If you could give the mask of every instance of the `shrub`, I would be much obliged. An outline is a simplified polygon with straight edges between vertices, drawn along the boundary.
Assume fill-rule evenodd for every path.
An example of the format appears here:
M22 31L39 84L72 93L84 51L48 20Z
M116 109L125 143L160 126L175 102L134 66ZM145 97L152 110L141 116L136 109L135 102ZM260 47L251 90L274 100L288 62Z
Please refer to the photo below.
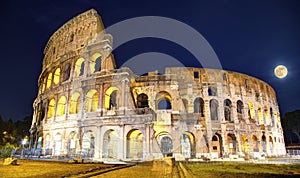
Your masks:
M14 146L8 143L6 145L2 147L0 157L2 158L6 158L11 157L12 151L14 150Z

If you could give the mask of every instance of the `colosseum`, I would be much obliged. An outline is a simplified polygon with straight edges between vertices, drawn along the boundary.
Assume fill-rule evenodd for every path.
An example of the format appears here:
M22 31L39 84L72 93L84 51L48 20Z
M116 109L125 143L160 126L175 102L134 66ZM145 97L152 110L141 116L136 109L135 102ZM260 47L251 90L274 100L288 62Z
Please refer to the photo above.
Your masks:
M142 76L136 75L127 67L117 68L112 53L112 36L104 31L104 26L99 15L92 9L81 14L68 21L51 36L44 50L43 68L38 80L38 93L33 105L34 111L32 125L30 131L30 147L35 155L53 157L59 156L76 157L98 160L138 160L143 161L169 157L181 160L208 158L252 158L281 156L286 154L278 106L275 92L270 85L258 79L245 74L225 70L185 67L167 67L164 74L152 71Z

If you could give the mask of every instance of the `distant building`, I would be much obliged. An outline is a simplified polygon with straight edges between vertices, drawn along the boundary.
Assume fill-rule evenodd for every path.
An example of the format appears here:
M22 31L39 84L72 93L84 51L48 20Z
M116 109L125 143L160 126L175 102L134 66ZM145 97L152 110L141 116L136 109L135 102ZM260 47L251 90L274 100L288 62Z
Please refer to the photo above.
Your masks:
M112 47L112 36L103 32L104 27L100 17L95 10L90 10L68 21L51 36L44 50L43 68L38 81L39 87L38 94L33 104L34 110L31 132L31 148L35 150L35 155L64 156L78 156L102 160L111 159L134 160L149 160L162 157L171 156L177 159L208 157L228 157L232 155L240 157L255 157L260 154L264 154L268 156L282 156L286 153L278 106L275 92L267 83L247 75L230 71L211 69L175 67L165 69L165 74L159 74L155 72L149 72L147 76L137 76L128 68L116 69L114 58L111 53Z

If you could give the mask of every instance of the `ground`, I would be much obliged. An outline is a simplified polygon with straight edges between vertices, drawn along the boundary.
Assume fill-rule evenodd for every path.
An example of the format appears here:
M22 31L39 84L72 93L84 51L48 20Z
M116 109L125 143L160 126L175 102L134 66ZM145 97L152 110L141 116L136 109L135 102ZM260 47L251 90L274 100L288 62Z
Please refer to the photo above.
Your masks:
M243 163L243 164L235 162L211 162L209 163L194 163L184 164L188 172L195 177L251 177L279 177L300 176L300 164L263 164ZM18 166L3 166L3 162L1 159L0 164L0 177L8 178L11 177L63 177L71 175L75 175L80 172L82 173L94 169L104 169L112 165L98 164L100 163L88 164L72 164L64 162L44 161L22 160L18 160ZM173 167L163 162L157 161L153 161L155 162L139 163L138 165L131 167L108 172L94 177L114 177L118 178L137 177L153 177L157 178L162 177L169 177L175 178L180 176L177 167Z
M1 160L0 163L0 177L6 178L10 178L16 177L14 178L31 177L41 177L45 178L49 177L61 177L76 174L80 172L84 172L93 169L101 167L107 167L110 165L98 164L72 164L64 162L50 161L44 161L22 160L18 160L18 165L14 166L13 165L5 166L3 164L3 160Z

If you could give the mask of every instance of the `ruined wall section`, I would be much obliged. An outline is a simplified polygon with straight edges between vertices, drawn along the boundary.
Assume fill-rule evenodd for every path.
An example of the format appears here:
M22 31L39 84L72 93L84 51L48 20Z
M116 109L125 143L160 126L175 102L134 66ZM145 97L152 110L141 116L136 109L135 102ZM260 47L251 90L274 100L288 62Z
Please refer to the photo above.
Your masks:
M96 11L92 9L73 18L66 23L53 34L50 38L44 50L43 70L52 65L52 63L60 62L64 59L67 59L63 56L65 56L76 51L79 51L88 45L88 43L100 33L104 28L101 18Z

